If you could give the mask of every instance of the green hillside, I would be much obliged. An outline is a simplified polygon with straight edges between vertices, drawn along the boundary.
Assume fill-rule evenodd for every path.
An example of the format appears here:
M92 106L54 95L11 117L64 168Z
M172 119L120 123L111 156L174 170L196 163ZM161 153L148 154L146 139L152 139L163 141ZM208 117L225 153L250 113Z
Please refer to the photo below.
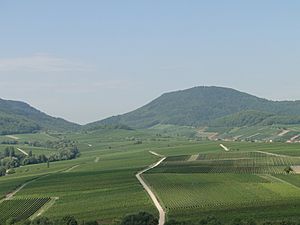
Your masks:
M158 124L167 124L193 126L206 126L218 118L234 114L239 112L252 110L257 111L266 112L266 116L261 113L257 113L258 118L252 119L255 123L262 119L269 114L273 114L277 116L284 116L276 118L284 120L286 115L290 116L291 115L295 116L300 115L300 101L272 101L256 97L252 95L232 89L219 87L195 87L190 89L172 92L164 94L148 104L138 109L123 115L116 116L87 125L87 127L103 124L123 124L135 128L144 128L151 127ZM252 121L248 121L247 125L252 125ZM273 118L268 122L271 122Z
M4 100L0 98L0 134L26 133L30 133L41 130L64 131L75 130L81 127L74 123L72 123L60 118L55 118L48 115L32 107L26 103L18 101Z

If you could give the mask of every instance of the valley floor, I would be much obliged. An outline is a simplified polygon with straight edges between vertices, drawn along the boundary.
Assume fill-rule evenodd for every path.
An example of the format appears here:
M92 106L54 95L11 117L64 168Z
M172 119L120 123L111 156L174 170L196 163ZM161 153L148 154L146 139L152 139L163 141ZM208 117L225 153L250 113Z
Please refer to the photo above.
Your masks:
M67 214L75 216L79 220L95 219L104 224L116 224L127 214L145 211L152 213L158 217L158 212L152 200L136 178L136 174L159 160L159 156L163 155L168 158L155 168L145 172L142 176L167 213L166 219L190 220L197 221L208 214L215 215L227 221L245 215L262 221L267 218L278 220L288 217L292 219L300 219L300 175L294 174L285 175L282 171L290 163L298 164L296 158L300 156L299 144L268 143L228 142L199 141L176 136L162 135L158 136L155 131L137 131L111 130L66 135L68 139L76 140L81 153L80 157L74 160L63 161L51 163L49 169L45 163L16 168L16 173L5 177L0 177L0 195L4 196L22 186L22 188L11 199L37 199L56 198L55 202L44 210L42 215L54 218L59 218ZM26 151L33 149L33 153L43 152L42 148L32 148L22 144L17 146ZM29 140L37 137L33 135L20 135L18 140ZM214 166L217 161L219 172L203 172ZM224 151L220 144L225 145L228 151ZM256 174L261 169L268 172ZM261 154L257 151L266 152L271 154ZM45 152L51 152L53 149L45 149ZM0 149L4 149L5 145L0 145ZM157 153L156 155L148 153L150 151ZM279 155L286 155L283 160ZM247 172L232 172L233 168L237 171ZM43 136L43 142L48 139ZM275 173L268 171L280 171ZM243 165L247 165L243 170ZM257 171L253 173L247 171Z

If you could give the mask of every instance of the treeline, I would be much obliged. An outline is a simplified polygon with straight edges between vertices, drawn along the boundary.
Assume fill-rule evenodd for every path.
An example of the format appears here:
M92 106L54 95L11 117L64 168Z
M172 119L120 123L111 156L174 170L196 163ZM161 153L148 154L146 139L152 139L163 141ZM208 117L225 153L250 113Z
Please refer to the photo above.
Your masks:
M44 142L36 141L26 141L22 143L34 147L41 147L55 149L63 149L75 146L76 144L76 142L72 140L62 138L62 139L56 141L52 141L48 140Z
M31 164L48 163L56 161L69 160L77 158L80 154L80 152L76 145L72 145L61 149L47 157L45 154L37 155L32 154L32 151L28 151L28 155L26 155L20 152L16 153L17 152L14 147L10 146L5 148L3 152L1 153L0 154L0 176L3 176L7 174L14 173L14 168L16 168L20 166L30 165Z
M253 219L249 219L235 218L230 223L225 223L217 218L213 216L208 216L202 219L197 222L185 221L179 221L171 220L165 223L165 225L300 225L300 221L292 221L287 219L280 221L266 221L262 223L259 223ZM15 218L11 218L7 220L5 224L0 224L1 225L62 225L101 225L103 224L95 220L91 220L79 221L73 216L67 215L60 219L52 219L45 217L39 217L31 221L29 220L18 222ZM139 213L125 216L120 222L115 224L122 225L158 225L158 219L154 216L146 212L141 212Z
M272 221L258 222L253 219L245 218L247 219L241 218L236 218L231 221L226 223L216 217L212 216L208 216L208 217L202 219L198 222L185 221L181 221L171 220L165 223L165 225L300 225L300 221L294 221L286 219L287 220L276 221Z
M76 220L74 216L68 216L64 216L64 217L60 219L51 219L47 217L39 217L33 220L32 221L28 220L21 222L16 222L18 221L14 218L10 218L9 220L7 220L5 224L0 224L1 225L44 225L100 225L97 221L93 220L83 221L80 222Z
M15 218L11 218L7 220L5 224L0 224L1 225L55 225L101 225L103 224L95 220L87 220L81 221L77 220L74 216L67 215L60 219L51 219L47 217L39 217L31 221L29 220L18 222ZM116 224L121 225L156 225L158 224L158 220L152 215L146 212L139 212L141 213L126 216L118 223Z

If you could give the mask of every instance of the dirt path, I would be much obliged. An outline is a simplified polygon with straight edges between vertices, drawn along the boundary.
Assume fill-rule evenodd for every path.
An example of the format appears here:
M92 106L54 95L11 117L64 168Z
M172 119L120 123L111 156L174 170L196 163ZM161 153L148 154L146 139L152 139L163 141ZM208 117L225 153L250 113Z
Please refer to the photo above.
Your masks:
M290 132L290 130L284 130L277 135L280 137L281 137Z
M149 151L150 153L156 156L160 157L164 157L164 156L155 152L151 151Z
M71 167L64 171L62 172L65 173L70 172L71 171L79 166L80 165L75 165Z
M245 138L249 139L255 137L261 134L259 133L255 133L257 134L254 134Z
M156 156L163 157L157 162L151 165L145 169L141 171L136 174L136 177L142 185L152 200L159 213L159 224L157 225L164 225L165 221L166 214L163 208L159 202L158 199L152 191L151 189L146 183L142 177L142 174L160 165L160 164L167 158L163 156L152 151L150 151L150 153Z
M300 135L296 135L289 140L292 142L296 140L296 139L300 137Z
M6 137L16 140L19 140L19 137L18 137L11 135L6 135Z
M28 156L28 153L23 150L22 149L17 147L16 149L21 152L25 155Z
M23 184L15 190L9 193L1 200L0 201L1 204L3 201L10 200L20 191L26 186L31 183L41 178L43 178L49 175L43 175L45 176L38 177L28 181Z
M221 144L220 145L224 150L228 152L229 151L231 150L225 146L226 145Z

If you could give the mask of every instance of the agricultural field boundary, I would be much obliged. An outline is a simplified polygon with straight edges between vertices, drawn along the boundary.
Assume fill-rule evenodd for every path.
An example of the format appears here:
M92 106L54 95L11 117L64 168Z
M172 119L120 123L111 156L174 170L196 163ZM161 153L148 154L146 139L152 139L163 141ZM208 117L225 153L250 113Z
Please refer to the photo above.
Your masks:
M142 174L160 165L160 164L167 158L163 156L159 161L149 166L145 169L141 171L136 174L136 177L148 194L153 202L159 213L159 224L157 225L163 225L165 224L165 220L166 214L158 199L151 189L147 184L142 177ZM162 157L162 155L152 151L150 151L150 153L156 156Z
M251 135L245 138L249 139L257 136L261 134L260 133L256 133L256 134Z
M280 137L281 137L290 132L290 130L284 130L277 135Z
M28 219L33 220L38 217L45 213L50 207L52 207L59 198L60 197L51 197L51 200L42 207Z

